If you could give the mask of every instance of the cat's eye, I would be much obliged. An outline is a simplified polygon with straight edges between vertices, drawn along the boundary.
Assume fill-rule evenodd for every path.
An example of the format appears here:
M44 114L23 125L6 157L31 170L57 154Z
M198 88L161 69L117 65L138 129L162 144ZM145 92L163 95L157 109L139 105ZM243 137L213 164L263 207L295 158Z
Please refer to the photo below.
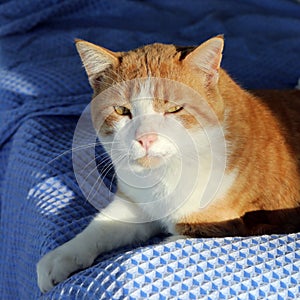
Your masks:
M182 110L184 108L181 106L178 105L168 108L166 112L169 113L176 113Z
M122 106L114 106L114 109L117 114L122 115L131 115L131 114L130 110L126 107Z

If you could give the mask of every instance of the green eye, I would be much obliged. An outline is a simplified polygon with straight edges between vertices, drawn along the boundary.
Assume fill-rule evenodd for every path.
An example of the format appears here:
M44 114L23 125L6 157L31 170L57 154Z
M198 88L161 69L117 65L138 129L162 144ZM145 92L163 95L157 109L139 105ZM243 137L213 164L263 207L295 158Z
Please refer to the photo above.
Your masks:
M180 111L184 108L178 105L175 106L169 108L169 110L168 108L166 112L169 113L175 113Z
M129 115L131 114L130 110L126 107L122 106L114 106L114 109L117 114L122 115Z

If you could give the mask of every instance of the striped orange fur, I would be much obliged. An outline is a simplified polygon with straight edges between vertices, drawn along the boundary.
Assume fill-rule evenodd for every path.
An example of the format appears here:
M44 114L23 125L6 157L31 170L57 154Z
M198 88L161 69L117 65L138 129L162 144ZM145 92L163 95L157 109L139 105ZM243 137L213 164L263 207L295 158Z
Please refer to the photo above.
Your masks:
M223 198L213 200L207 207L184 216L177 221L176 229L178 234L193 236L249 235L267 233L296 231L300 229L299 213L300 193L300 123L299 119L300 107L300 91L247 91L240 87L220 66L223 47L220 35L197 47L178 47L173 45L155 44L149 45L127 52L114 53L101 47L94 46L84 41L77 41L77 46L84 62L86 54L90 57L99 55L109 66L96 72L93 66L85 65L95 96L114 83L139 78L153 77L170 79L187 85L199 93L209 104L222 124L226 123L226 139L231 148L228 154L226 173L237 170L237 177L233 185ZM188 130L198 127L194 117L183 112L178 112L178 118ZM155 111L165 111L169 103L160 99L152 99ZM216 44L211 46L210 60L206 63L201 58L207 43ZM113 112L104 125L107 131L118 118ZM93 109L94 121L100 112L98 107L94 105Z

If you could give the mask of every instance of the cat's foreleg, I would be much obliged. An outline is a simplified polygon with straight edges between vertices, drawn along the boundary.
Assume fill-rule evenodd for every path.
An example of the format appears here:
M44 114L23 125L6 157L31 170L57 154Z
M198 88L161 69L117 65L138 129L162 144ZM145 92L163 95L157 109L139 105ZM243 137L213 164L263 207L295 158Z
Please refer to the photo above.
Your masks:
M72 273L78 270L86 268L90 266L98 255L104 252L133 243L135 241L145 241L160 231L160 226L157 222L145 223L140 223L142 211L137 206L132 203L127 202L119 198L114 200L113 202L94 218L92 222L86 228L86 229L69 241L45 255L39 262L37 266L38 284L42 292L46 292L58 283L64 280Z

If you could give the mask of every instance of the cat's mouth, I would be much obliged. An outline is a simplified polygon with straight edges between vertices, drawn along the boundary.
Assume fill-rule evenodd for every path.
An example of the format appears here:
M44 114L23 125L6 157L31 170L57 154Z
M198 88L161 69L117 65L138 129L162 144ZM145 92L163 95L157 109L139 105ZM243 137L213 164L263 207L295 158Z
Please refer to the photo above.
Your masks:
M140 158L136 159L136 162L141 166L145 168L155 168L162 164L162 157L158 156L151 156L147 155Z

